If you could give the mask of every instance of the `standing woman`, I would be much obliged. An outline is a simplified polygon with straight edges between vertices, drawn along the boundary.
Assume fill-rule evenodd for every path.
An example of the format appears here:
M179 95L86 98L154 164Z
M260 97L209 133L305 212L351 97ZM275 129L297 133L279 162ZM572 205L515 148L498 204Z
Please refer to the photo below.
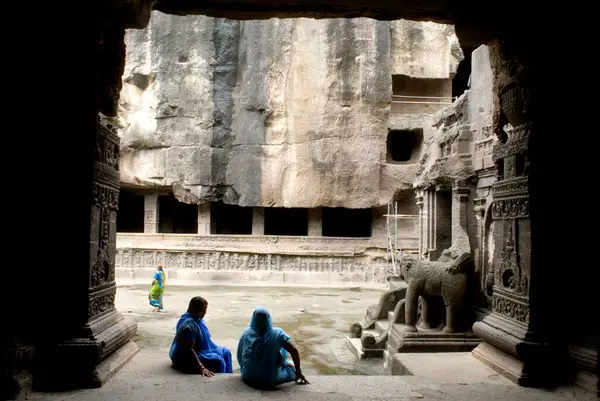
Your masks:
M157 270L153 276L153 280L149 295L149 301L150 305L154 307L153 312L160 312L163 308L163 298L164 290L166 282L166 276L163 270L163 266L159 264Z

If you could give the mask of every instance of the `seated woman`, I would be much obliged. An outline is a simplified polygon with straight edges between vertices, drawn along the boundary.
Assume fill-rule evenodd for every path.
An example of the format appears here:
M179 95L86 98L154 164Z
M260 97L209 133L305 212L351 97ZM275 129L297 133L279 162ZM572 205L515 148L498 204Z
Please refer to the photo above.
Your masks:
M189 305L187 313L183 314L176 325L176 334L171 347L169 355L172 361L174 368L185 373L201 374L208 377L214 376L214 373L233 373L231 350L218 345L213 342L209 331L203 320L207 312L208 302L203 298L198 296L191 299Z
M272 320L269 312L263 307L258 307L253 313L250 325L243 333L239 341L237 352L237 357L241 370L241 376L243 381L250 386L260 389L269 389L283 383L295 381L301 384L309 384L302 374L298 350L291 342L290 336L280 328L272 326ZM293 364L287 360L288 354L292 356Z

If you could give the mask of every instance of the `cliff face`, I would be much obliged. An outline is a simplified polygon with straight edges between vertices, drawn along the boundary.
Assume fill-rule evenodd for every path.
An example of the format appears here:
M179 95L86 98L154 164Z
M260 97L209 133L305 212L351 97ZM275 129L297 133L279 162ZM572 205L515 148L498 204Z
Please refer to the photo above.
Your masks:
M127 32L127 61L120 107L122 130L121 180L126 185L141 187L171 186L178 197L188 203L222 199L226 202L244 206L329 207L365 208L382 204L381 191L390 192L412 182L415 173L402 175L403 183L380 179L386 156L386 139L389 123L393 73L433 78L450 78L462 56L451 26L403 21L382 22L366 19L341 19L327 20L295 19L256 21L234 21L198 16L168 16L155 11L150 24L145 30Z

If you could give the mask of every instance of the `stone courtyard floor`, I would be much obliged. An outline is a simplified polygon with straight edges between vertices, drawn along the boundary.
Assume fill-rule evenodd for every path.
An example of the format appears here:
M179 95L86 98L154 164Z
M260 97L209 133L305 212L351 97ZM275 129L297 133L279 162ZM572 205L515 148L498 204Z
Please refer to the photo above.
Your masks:
M523 388L513 384L474 359L467 353L437 354L412 354L407 358L413 376L384 376L381 358L356 361L344 342L350 324L362 321L367 306L378 301L381 290L250 287L228 287L168 286L165 298L165 313L153 313L147 302L148 285L120 283L118 289L116 304L118 310L138 321L138 333L135 340L141 351L101 388L64 393L33 393L27 399L47 401L181 401L195 400L218 401L263 400L300 401L395 401L418 400L453 401L556 401L560 400L579 401L597 400L596 396L577 388L564 388L552 391ZM269 308L276 324L287 330L300 350L306 376L312 384L305 386L286 384L275 391L263 392L251 389L242 383L238 374L206 378L179 374L170 367L168 352L177 319L186 308L190 297L200 295L210 301L206 320L215 341L232 349L236 370L235 352L238 336L247 325L254 306L262 305Z
M137 284L120 284L117 291L116 306L120 312L135 319L138 323L138 332L135 341L143 351L158 351L167 355L174 334L176 322L182 313L186 311L189 300L194 296L201 295L209 301L209 308L205 319L214 341L231 349L234 356L234 371L239 368L235 356L239 337L249 323L251 314L256 306L266 306L271 313L275 324L288 332L299 349L305 374L335 374L340 375L383 374L382 360L369 360L357 361L346 345L345 338L352 323L362 322L368 305L378 302L382 290L310 288L204 286L168 286L164 298L165 311L155 314L147 301L149 286Z
M310 385L302 386L291 383L269 392L258 391L245 386L238 375L218 375L212 378L181 375L170 368L168 357L163 353L143 348L130 362L101 388L67 393L46 394L34 393L29 396L29 400L52 401L190 401L194 400L211 401L342 401L506 401L598 401L595 396L582 390L566 388L553 391L536 390L520 387L494 377L482 378L481 374L470 380L458 379L452 375L439 375L439 369L433 369L432 375L420 376L349 376L331 375L309 376Z

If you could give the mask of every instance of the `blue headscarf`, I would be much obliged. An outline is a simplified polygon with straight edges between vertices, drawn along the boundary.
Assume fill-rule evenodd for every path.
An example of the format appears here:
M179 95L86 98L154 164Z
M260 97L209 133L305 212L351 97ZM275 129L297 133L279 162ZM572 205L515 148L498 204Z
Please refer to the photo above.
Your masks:
M259 306L254 311L251 319L250 326L256 333L260 335L264 335L268 331L272 329L272 319L270 314L266 308Z
M237 358L240 365L241 375L244 380L249 380L276 383L278 375L277 369L281 366L281 357L287 358L287 354L282 348L285 343L291 340L290 336L286 332L280 328L273 326L271 316L267 309L263 307L257 307L253 313L249 326L242 335L239 341L237 351Z

